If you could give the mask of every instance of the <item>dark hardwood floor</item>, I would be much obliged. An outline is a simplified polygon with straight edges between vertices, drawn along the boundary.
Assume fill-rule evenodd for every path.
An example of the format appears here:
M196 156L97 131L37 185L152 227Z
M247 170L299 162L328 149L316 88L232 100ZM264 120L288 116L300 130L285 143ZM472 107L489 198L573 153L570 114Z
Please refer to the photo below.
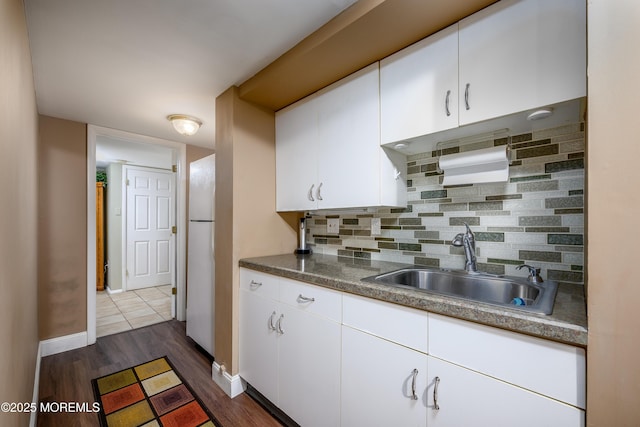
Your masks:
M194 342L186 336L184 323L174 320L118 334L98 338L95 345L42 358L39 391L40 402L87 402L90 407L95 400L91 384L91 380L152 359L166 355L202 401L216 417L224 427L245 426L280 426L282 425L245 393L231 400L211 379L211 364L205 355L196 350ZM38 426L66 427L79 426L99 426L98 417L93 413L38 413Z

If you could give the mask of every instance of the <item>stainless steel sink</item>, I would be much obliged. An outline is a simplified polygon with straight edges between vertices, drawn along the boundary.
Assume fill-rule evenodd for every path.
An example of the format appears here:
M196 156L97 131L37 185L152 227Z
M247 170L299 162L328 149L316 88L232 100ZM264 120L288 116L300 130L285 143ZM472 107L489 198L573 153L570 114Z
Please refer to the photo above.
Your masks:
M541 314L552 314L558 284L549 281L539 284L534 284L522 278L498 276L480 273L469 273L465 271L458 271L440 270L415 267L417 268L406 268L375 276L369 277L361 280L370 282L463 298L470 300Z

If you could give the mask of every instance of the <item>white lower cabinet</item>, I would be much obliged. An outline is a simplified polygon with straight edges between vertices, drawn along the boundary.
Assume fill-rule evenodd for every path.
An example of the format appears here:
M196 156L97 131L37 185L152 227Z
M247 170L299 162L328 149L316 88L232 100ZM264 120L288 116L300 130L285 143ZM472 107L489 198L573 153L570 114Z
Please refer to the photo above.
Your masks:
M556 427L585 426L584 412L574 407L487 376L436 358L428 356L429 385L427 390L428 398L428 413L427 426L432 427L487 426L498 427Z
M262 393L267 399L276 402L278 394L278 386L277 367L278 363L277 340L277 333L271 325L275 325L277 310L278 281L277 277L242 269L240 274L241 286L240 294L239 345L239 362L241 377Z
M427 416L426 411L427 355L375 336L348 327L343 325L342 338L342 404L341 423L342 427L377 426L394 426L413 427L426 426Z
M280 383L278 406L301 426L338 426L340 417L340 356L341 334L340 324L302 311L293 307L281 305L279 310L283 316L281 323L282 333L279 338L278 349L279 385Z
M490 426L495 427L585 427L585 355L583 349L474 323L336 291L241 268L240 317L240 376L302 426L383 427L389 426L428 427Z
M245 269L241 269L239 364L240 376L301 426L339 426L340 412L340 376L341 320L334 318L337 312L341 317L341 293ZM276 288L275 292L267 290L268 285Z

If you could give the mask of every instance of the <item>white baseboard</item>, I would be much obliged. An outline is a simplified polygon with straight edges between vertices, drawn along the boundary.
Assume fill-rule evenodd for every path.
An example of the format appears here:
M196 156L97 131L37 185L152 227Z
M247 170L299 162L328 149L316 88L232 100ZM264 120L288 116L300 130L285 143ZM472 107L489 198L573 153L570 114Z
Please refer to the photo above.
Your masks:
M31 403L39 403L39 386L40 370L42 354L42 342L39 342L36 357L36 362L34 378L34 382L33 393ZM37 423L37 411L32 411L30 415L29 427L36 427Z
M109 295L116 294L124 292L124 291L122 288L114 290L113 290L107 285L105 289L106 291Z
M88 340L88 336L86 331L79 333L63 336L41 341L41 356L43 357L87 346Z
M217 363L213 361L212 368L212 379L229 397L233 398L245 391L246 387L241 379L239 375L232 376Z

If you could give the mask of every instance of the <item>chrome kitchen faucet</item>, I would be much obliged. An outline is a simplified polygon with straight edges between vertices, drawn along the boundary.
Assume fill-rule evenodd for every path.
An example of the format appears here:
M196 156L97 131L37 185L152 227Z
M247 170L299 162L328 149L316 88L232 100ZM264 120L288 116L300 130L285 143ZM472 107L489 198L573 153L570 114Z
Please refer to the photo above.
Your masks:
M465 270L469 273L477 273L476 254L475 241L475 237L468 224L464 223L466 228L466 232L457 234L452 241L451 244L456 247L464 247L466 261L465 264Z

